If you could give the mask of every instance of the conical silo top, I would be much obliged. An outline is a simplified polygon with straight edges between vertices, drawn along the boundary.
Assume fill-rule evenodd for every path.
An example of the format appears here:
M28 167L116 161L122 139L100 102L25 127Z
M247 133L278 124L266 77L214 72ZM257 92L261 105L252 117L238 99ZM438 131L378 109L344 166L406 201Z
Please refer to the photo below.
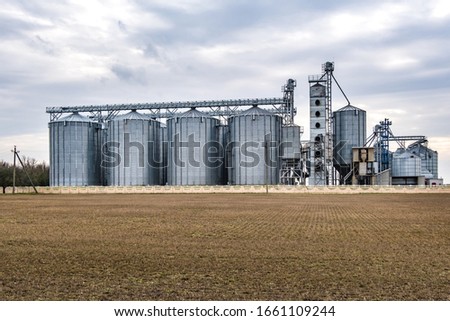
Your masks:
M350 104L347 104L349 105L343 107L336 111L336 112L353 111L365 111L361 109Z
M269 115L269 116L273 115L273 114L267 111L256 106L254 106L247 110L246 110L236 116L265 116Z
M75 112L71 114L67 116L66 116L52 122L93 122L92 120L87 117L81 115L77 112Z
M149 117L137 112L136 110L133 110L125 114L119 115L116 117L111 120L117 121L115 120L149 120Z
M418 158L420 157L416 155L407 150L400 148L398 148L393 154L393 158L400 158L405 159L414 158Z
M190 110L180 115L180 117L189 118L195 118L208 117L210 116L206 114L202 112L201 112L194 108L191 108Z

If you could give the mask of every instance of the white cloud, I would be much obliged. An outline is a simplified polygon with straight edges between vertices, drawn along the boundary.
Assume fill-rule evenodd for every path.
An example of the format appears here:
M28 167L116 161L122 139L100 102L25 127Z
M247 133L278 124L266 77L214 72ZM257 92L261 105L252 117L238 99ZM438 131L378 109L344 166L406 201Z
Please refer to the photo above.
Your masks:
M4 136L0 142L0 160L4 160L12 163L13 153L11 152L16 144L17 149L20 153L20 156L24 156L34 158L39 161L45 161L48 163L49 154L48 145L48 133L41 133L37 134L31 134L8 136Z
M174 0L170 1L162 0L152 0L151 4L155 6L177 10L190 14L197 13L205 12L219 9L223 4L221 0L210 1L198 0Z
M423 19L417 9L405 2L401 3L393 3L389 2L369 6L361 10L355 11L349 10L333 13L328 16L326 14L322 21L323 28L320 30L328 31L322 41L333 43L357 39L375 39L389 36L396 29L401 26L411 24L412 21L416 21Z
M438 172L440 177L444 177L444 183L448 184L450 177L450 140L448 136L434 137L435 136L427 138L429 139L429 147L434 150L438 151Z
M434 18L442 19L446 18L450 16L450 3L446 0L436 0L434 1L429 1L429 5L431 9L431 17Z
M419 60L415 58L411 57L406 56L408 55L403 55L400 53L394 53L385 57L385 59L381 64L380 62L380 67L389 70L394 70L411 69L415 67L419 64Z

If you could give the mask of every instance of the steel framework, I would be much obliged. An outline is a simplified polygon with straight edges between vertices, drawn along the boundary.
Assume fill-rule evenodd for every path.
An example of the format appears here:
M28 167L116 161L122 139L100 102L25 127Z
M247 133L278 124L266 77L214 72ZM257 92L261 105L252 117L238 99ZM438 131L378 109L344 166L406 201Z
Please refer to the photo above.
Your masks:
M280 177L280 184L287 185L305 185L305 176L306 170L304 167L304 162L300 159L288 159L281 162Z
M50 121L58 120L63 114L76 112L89 113L92 119L99 122L103 122L113 118L122 111L135 110L143 110L148 112L150 117L157 118L170 118L178 115L189 109L194 108L200 109L207 114L211 116L227 117L235 114L242 110L243 107L254 106L271 106L271 108L264 108L269 112L282 116L284 125L292 124L296 113L296 109L294 105L294 89L296 86L296 81L290 78L282 88L284 94L283 98L266 98L244 99L221 100L199 101L172 102L150 103L123 104L101 105L92 105L65 107L47 107L46 112L50 114Z
M422 144L428 141L426 136L419 135L399 136L394 135L390 127L393 122L386 118L377 125L376 125L372 134L367 139L364 146L375 146L375 151L376 159L378 162L378 168L379 172L383 171L390 168L389 141L396 141L401 149L406 149L406 141L413 141L418 142Z
M320 141L312 141L316 138L311 137L312 142L311 145L314 149L311 155L315 155L312 166L314 166L314 170L312 170L312 185L329 185L334 181L333 172L333 158L332 115L332 81L334 78L333 74L334 68L334 63L330 62L327 62L322 65L322 75L312 75L308 77L308 81L311 87L315 84L324 84L325 88L325 128Z
M325 163L326 171L327 185L332 185L334 181L333 168L333 134L332 127L333 129L332 108L332 79L334 79L333 73L334 69L334 62L327 62L321 66L324 73L326 81L326 121L325 125L326 127L325 150Z
M308 78L310 86L314 84L323 84L325 87L325 129L323 134L323 138L320 142L314 141L314 137L311 137L311 144L314 148L313 152L320 156L314 158L314 164L312 164L317 170L312 171L313 175L312 174L313 185L335 185L337 182L337 175L333 165L333 125L332 102L332 86L334 81L349 105L350 105L350 101L337 80L334 76L334 62L327 62L322 65L322 75L313 75Z

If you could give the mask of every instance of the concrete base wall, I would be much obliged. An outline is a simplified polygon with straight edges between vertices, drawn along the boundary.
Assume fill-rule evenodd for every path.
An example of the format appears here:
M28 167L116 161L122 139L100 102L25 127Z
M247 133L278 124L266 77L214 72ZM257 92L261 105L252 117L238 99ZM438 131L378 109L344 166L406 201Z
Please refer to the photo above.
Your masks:
M375 176L375 183L376 185L387 186L392 185L391 174L390 170L388 169L376 175Z
M450 185L434 186L299 186L277 185L269 185L266 191L266 186L260 185L238 185L228 186L124 186L120 187L110 186L65 187L37 187L38 192L42 194L114 194L119 193L142 194L157 194L198 193L264 193L291 193L334 194L350 194L373 193L450 193ZM33 187L16 187L16 193L34 193ZM12 187L8 187L5 193L12 194Z

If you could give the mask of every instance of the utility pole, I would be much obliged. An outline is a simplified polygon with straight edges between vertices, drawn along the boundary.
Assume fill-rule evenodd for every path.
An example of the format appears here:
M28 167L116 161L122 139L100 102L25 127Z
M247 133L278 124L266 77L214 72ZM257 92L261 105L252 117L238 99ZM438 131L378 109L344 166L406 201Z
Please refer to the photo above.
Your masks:
M15 194L16 188L16 159L17 157L19 161L32 186L36 194L38 194L38 192L36 188L23 163L19 155L19 152L21 151L17 151L16 146L17 145L14 145L14 149L10 151L14 153L13 170L13 194Z
M21 159L19 155L17 153L17 157L19 161L22 166L22 167L30 182L36 194L38 194L38 192L33 182L26 169L24 164Z
M16 156L18 152L16 149L16 145L14 145L14 149L11 151L14 153L13 168L13 194L15 194L16 186Z

